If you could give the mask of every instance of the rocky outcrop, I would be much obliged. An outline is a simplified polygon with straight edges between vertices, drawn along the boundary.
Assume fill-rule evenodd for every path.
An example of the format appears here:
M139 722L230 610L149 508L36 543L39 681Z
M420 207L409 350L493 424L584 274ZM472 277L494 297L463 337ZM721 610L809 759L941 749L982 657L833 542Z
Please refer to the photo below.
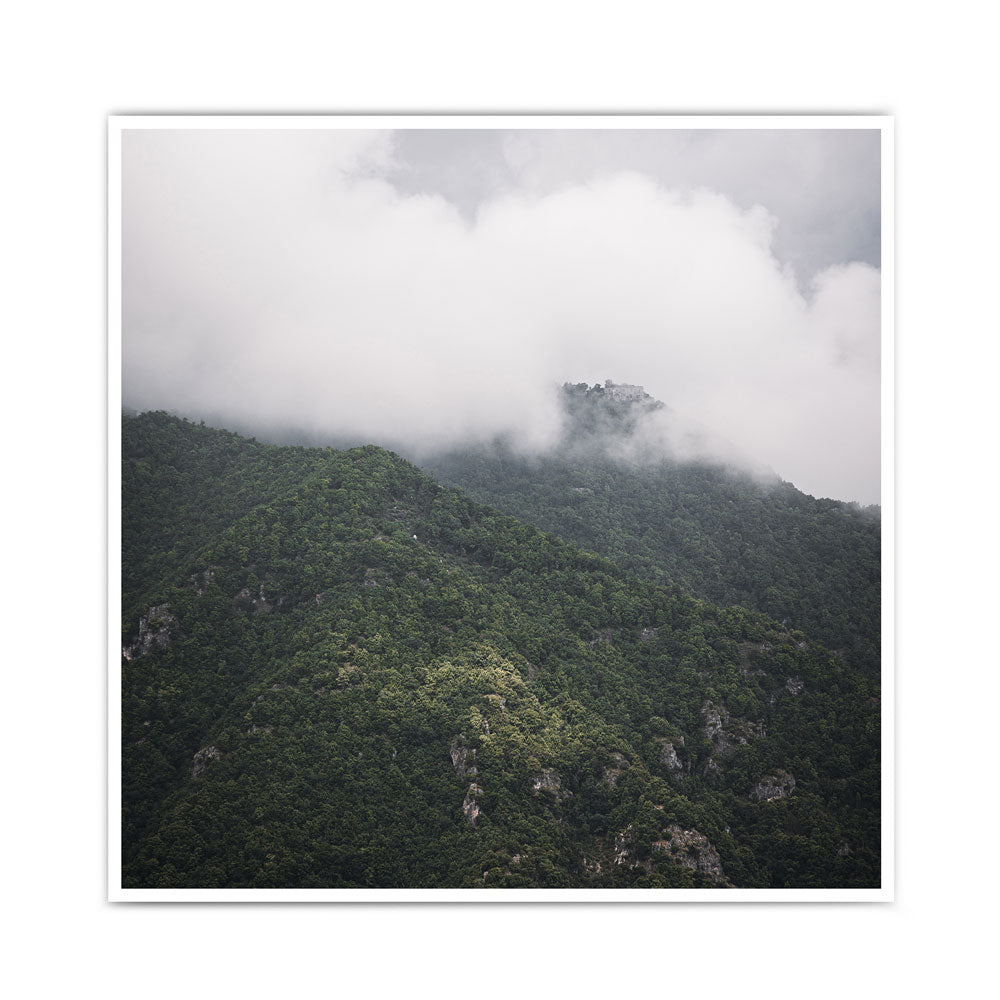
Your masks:
M642 642L650 642L658 637L658 628L654 627L645 627L640 631L639 638Z
M271 611L273 606L266 597L263 583L259 583L258 594L254 596L249 587L242 588L235 596L233 600L233 607L234 611L251 609L254 615L266 614Z
M615 866L626 864L630 859L632 852L632 846L634 843L633 828L631 824L615 835L612 856L612 862Z
M148 654L154 647L165 648L169 647L177 630L178 624L176 617L171 613L167 604L152 607L140 619L138 635L133 643L123 648L122 653L126 660L132 660Z
M795 789L796 784L795 777L781 769L772 774L762 778L751 788L749 796L752 801L769 802L789 797Z
M563 788L561 779L557 772L551 769L546 769L534 777L532 783L533 792L537 795L540 791L545 791L550 793L559 801L571 794Z
M707 738L714 743L724 734L724 726L729 717L725 709L717 707L710 701L706 701L702 707L703 730Z
M793 695L800 695L804 689L804 683L799 677L791 677L786 680L785 688Z
M190 579L195 588L197 595L202 596L209 587L215 583L215 567L210 567L197 574L192 575Z
M724 876L719 853L706 836L695 829L685 829L673 822L662 829L662 837L649 844L652 852L666 855L672 863L703 874L719 885L730 885ZM613 865L643 868L648 871L652 870L651 860L641 861L636 856L636 838L632 824L615 835L611 851L611 861Z
M603 772L603 780L613 787L616 787L619 778L629 763L621 753L614 753L612 756L613 762L612 766L605 768Z
M212 761L218 759L222 756L222 752L215 746L207 746L198 751L193 757L192 776L195 779L199 779Z
M272 610L273 605L266 597L263 583L260 583L257 597L253 599L254 612L256 615L268 613Z
M716 882L724 882L724 877L718 852L705 835L694 829L684 829L676 824L672 824L665 829L666 838L652 842L653 851L665 853L674 863L709 876Z
M724 708L715 706L711 701L706 701L702 707L703 731L712 744L713 750L705 766L704 773L707 778L717 777L721 770L721 762L732 753L737 747L746 745L752 741L767 736L764 725L743 719L731 718Z
M662 736L654 740L658 748L660 760L673 775L683 774L686 769L685 765L680 759L676 751L677 746L684 747L684 737L678 737L674 742Z
M450 745L450 756L457 777L474 776L478 773L475 763L476 757L476 750L465 746L458 737Z
M462 806L462 810L467 822L472 826L476 826L476 821L481 812L477 797L483 794L482 788L475 782L470 785Z

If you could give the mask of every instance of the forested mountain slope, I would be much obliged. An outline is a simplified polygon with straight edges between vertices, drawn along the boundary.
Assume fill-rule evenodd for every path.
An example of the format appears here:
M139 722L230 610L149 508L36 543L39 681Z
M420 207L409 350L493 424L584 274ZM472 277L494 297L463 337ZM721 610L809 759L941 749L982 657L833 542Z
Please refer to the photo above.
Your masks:
M123 885L153 887L874 886L879 880L879 693L876 681L806 636L752 611L703 603L676 586L658 585L442 486L393 454L371 447L342 451L267 446L155 413L123 422Z
M561 394L566 426L557 448L540 456L525 456L500 439L484 446L452 450L420 461L441 482L458 486L477 499L608 558L630 572L659 583L676 583L712 603L744 605L805 631L877 677L880 663L880 517L877 509L809 496L775 477L754 475L718 461L665 459L656 446L655 431L669 424L669 410L645 394L636 399L616 399L601 386L565 385Z

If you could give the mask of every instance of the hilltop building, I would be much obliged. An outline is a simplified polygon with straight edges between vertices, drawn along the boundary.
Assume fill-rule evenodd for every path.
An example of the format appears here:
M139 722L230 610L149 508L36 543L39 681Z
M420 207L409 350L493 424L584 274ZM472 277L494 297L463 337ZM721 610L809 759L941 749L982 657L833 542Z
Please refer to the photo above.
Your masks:
M604 390L606 397L616 402L628 402L642 400L646 394L643 386L624 384L615 384L610 379L605 382Z

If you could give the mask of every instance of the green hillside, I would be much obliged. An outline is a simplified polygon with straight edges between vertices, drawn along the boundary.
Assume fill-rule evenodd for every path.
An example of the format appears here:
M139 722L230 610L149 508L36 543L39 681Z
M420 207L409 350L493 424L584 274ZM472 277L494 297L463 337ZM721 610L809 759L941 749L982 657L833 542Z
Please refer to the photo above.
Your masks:
M271 446L153 412L123 421L123 885L135 887L873 887L879 880L879 692L876 678L805 634L749 609L704 604L654 571L641 576L445 487L392 453L371 446L343 451Z
M421 462L441 482L463 488L470 496L608 558L630 572L661 584L677 584L710 603L744 605L806 632L877 678L880 665L880 518L878 509L808 496L775 476L757 476L717 462L663 459L649 444L645 432L654 417L670 416L663 404L648 397L633 401L613 401L601 387L565 385L561 393L566 426L558 446L542 456L525 456L500 439L482 447L445 452Z

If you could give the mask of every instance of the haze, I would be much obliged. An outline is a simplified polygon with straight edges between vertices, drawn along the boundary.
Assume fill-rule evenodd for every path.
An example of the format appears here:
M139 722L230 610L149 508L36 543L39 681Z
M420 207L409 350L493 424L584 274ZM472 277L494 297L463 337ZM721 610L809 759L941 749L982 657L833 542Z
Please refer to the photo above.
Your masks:
M555 440L560 425L553 386L568 381L639 383L681 415L812 495L879 502L880 414L879 132L874 131L408 132L127 130L123 135L123 402L132 409L162 409L276 439L357 440L406 447L413 455L506 432L525 448L543 450Z

